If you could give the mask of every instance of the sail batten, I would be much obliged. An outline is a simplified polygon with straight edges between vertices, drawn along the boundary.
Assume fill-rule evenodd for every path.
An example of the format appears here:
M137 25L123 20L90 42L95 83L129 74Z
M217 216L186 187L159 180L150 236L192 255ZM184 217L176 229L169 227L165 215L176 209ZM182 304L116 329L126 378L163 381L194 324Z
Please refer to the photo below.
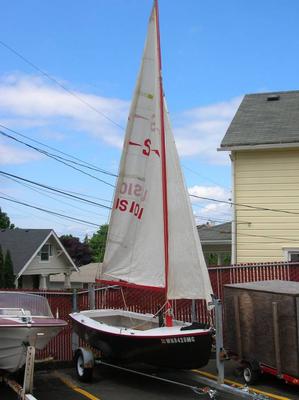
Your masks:
M155 0L154 6L149 23L146 42L128 121L110 221L101 279L111 282L111 278L134 285L145 287L165 289L167 299L191 298L203 298L209 301L212 290L183 176L171 128L162 86L161 63L157 1Z

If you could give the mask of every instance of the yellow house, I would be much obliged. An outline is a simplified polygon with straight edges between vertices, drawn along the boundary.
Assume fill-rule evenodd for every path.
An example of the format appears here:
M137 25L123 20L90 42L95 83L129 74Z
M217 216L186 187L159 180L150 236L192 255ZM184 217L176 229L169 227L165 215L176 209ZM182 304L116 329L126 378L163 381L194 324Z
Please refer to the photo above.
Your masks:
M219 150L230 151L232 170L233 191L232 258L232 263L287 261L299 261L299 91L251 94L245 96L223 139Z

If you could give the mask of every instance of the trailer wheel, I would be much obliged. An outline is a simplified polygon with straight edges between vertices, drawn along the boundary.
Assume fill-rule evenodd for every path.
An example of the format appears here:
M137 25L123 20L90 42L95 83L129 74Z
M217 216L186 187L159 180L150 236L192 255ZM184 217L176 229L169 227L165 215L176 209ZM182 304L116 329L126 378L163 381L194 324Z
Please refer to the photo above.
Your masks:
M259 371L255 369L249 364L248 364L244 366L243 371L243 378L246 384L253 384L257 382L259 377Z
M93 371L93 367L86 368L84 365L84 356L82 351L80 350L79 349L76 353L75 358L75 364L77 376L80 381L85 382L90 382L92 381Z

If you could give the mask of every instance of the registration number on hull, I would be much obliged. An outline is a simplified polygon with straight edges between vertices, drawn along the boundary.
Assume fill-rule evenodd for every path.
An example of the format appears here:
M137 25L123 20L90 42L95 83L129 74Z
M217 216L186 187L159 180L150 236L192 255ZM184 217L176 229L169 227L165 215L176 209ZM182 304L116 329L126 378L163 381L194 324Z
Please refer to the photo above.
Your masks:
M195 337L179 337L177 338L169 338L161 339L161 343L166 344L186 343L190 343L195 342Z

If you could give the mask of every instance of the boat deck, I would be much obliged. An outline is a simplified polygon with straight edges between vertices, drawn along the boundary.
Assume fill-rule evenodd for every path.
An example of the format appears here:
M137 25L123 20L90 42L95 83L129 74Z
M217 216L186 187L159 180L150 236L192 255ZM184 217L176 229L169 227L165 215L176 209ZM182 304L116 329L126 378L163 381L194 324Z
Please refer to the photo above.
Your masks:
M140 331L147 330L157 328L159 327L158 322L149 320L145 320L137 318L132 318L127 316L121 315L112 315L110 316L96 316L90 317L91 319L96 321L100 323L103 323L107 325L126 329L128 328L138 330L142 330Z

